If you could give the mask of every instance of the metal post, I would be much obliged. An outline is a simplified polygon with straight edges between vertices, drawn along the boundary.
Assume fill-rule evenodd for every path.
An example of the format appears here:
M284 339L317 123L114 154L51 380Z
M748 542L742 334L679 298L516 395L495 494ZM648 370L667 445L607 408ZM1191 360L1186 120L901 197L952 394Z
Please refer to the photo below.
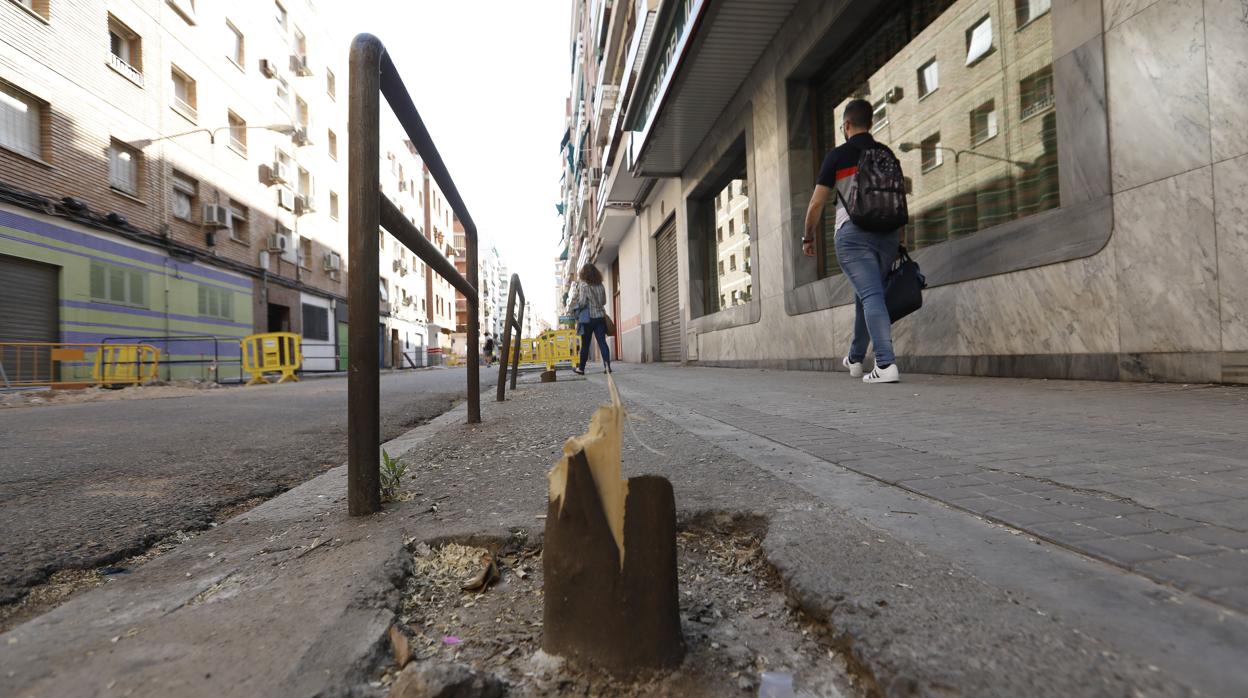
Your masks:
M478 243L476 234L469 235L465 231L467 260L467 275L469 284L479 292L476 296L465 296L469 312L467 332L467 359L467 394L468 408L467 423L472 424L481 423L480 400L480 367L479 328L480 304L478 254Z
M349 282L348 409L348 507L350 515L368 515L380 510L379 336L377 329L379 301L379 176L380 64L384 49L376 37L363 34L354 39L350 53L349 76L348 217Z
M523 338L522 332L525 308L525 301L523 291L519 286L518 275L515 279L515 283L518 288L519 312L515 330L518 340ZM514 391L516 389L520 360L520 352L517 351L514 356L510 382L510 389Z
M496 400L502 403L505 399L505 392L507 384L507 371L508 363L511 358L511 342L517 287L517 276L513 275L509 288L507 311L504 326L504 332L502 342L502 359L499 366L499 374L496 392Z

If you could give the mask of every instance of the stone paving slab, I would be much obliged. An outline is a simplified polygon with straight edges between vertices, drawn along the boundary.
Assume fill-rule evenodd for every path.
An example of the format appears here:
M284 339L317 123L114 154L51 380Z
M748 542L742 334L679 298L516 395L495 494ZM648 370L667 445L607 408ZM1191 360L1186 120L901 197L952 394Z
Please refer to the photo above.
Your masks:
M1241 612L1248 611L1248 413L1248 390L1242 388L908 375L899 385L867 386L842 374L648 365L622 368L621 381L671 404L807 453L878 480L1020 530Z

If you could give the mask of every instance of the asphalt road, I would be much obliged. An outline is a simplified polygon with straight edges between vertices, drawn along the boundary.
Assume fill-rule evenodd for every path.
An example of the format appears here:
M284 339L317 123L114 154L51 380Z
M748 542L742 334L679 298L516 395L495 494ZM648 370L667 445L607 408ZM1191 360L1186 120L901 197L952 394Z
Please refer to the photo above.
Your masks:
M271 497L346 461L346 378L326 378L294 384L219 389L181 398L123 400L0 410L0 604L13 602L57 570L91 568L136 554L175 531L202 528L241 503L260 497ZM382 440L388 440L446 411L465 394L466 378L463 368L382 375ZM494 385L494 372L481 371L483 388Z

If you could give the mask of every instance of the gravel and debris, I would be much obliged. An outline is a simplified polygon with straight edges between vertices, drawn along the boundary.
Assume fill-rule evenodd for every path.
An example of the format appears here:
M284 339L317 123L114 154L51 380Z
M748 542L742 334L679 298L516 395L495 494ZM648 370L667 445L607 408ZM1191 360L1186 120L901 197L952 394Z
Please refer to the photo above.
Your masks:
M543 601L541 550L518 530L509 540L484 547L454 543L435 545L413 543L413 563L397 625L409 652L384 668L373 685L377 690L391 687L408 661L420 672L444 665L463 666L483 676L493 676L508 685L508 696L701 696L756 695L762 671L792 673L798 696L839 697L865 695L865 691L848 672L845 660L832 648L826 629L788 606L776 575L761 557L758 532L747 527L726 529L699 525L678 534L678 554L682 623L688 650L684 664L674 671L645 675L634 681L620 681L600 672L573 667L541 650ZM498 567L499 581L478 592L464 590L491 565Z

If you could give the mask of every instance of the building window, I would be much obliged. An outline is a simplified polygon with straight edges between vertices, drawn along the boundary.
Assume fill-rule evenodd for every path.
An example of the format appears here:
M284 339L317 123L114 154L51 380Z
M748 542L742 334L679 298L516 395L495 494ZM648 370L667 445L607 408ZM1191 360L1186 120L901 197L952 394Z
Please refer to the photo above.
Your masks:
M337 160L338 158L338 145L336 133L332 129L327 131L327 144L329 155L332 159Z
M168 5L185 21L193 26L196 22L196 13L195 0L166 0Z
M294 30L293 43L293 51L295 56L302 59L306 59L308 53L306 36L297 26Z
M307 199L311 199L314 194L313 178L309 171L302 167L298 167L297 193Z
M121 142L114 139L109 147L109 162L110 186L117 190L133 196L139 196L140 164L140 152Z
M991 139L997 135L997 117L994 100L990 100L970 113L971 137L972 144L977 146Z
M12 0L12 1L44 19L48 20L50 0Z
M725 273L724 263L721 259L717 262L718 274L719 276L723 276Z
M42 159L43 147L41 128L46 105L30 96L0 81L0 146L30 158Z
M231 219L230 236L233 240L244 243L249 243L248 209L245 205L235 200L230 199L229 202L229 209L231 213Z
M993 47L992 21L990 16L986 16L966 31L966 42L967 50L966 65L972 65L990 53Z
M291 93L289 87L289 83L279 75L275 80L275 96L277 104L285 113L289 114L291 110Z
M247 154L247 126L245 121L232 111L227 111L227 118L229 129L229 147L245 158Z
M335 220L339 220L339 200L337 192L329 192L329 214L331 219Z
M1026 120L1052 108L1055 103L1054 83L1051 64L1023 79L1020 83L1020 120Z
M724 238L722 226L716 228L716 236L717 242L722 242Z
M137 83L142 84L142 61L141 38L124 24L110 14L108 18L108 27L110 42L109 65L119 73Z
M729 237L735 236L735 221L731 219L727 223L728 233Z
M887 99L881 99L873 104L871 133L875 133L889 124L889 117Z
M940 138L940 134L937 133L921 141L921 168L923 172L927 172L943 164L943 150Z
M329 313L327 308L304 303L302 307L302 334L305 339L324 341L329 341L329 323L328 319Z
M953 92L938 101L918 100L906 108L906 119L893 122L887 141L900 156L908 183L910 220L903 234L910 250L968 235L1060 205L1053 77L1049 58L1052 54L1051 22L1034 23L1033 29L994 36L993 23L1004 21L983 13L984 4L973 0L899 0L902 7L837 58L812 84L816 117L814 151L825 153L838 143L840 120L846 102L860 94L863 85L895 85L897 77L916 69L920 97L937 89ZM967 65L974 64L974 80L956 64L942 86L935 56L951 44L965 47ZM818 275L838 274L831 237L834 232L834 206L825 211ZM1030 17L1049 10L1047 1L1015 0L1014 8ZM966 126L950 125L947 105L965 104ZM957 168L940 168L945 156L956 154Z
M298 263L302 268L310 270L313 253L313 243L311 239L306 237L301 237L299 243Z
M332 70L326 69L327 94L332 99L336 100L336 83L335 76Z
M226 20L227 34L227 58L238 67L245 70L245 39L243 33L231 22Z
M196 180L181 172L174 170L172 176L172 185L173 195L172 212L175 217L189 222L193 220L193 214L198 194L198 184Z
M690 268L690 313L695 318L720 312L730 307L734 289L741 289L751 277L741 270L750 246L737 236L746 230L740 223L741 211L748 210L750 203L748 196L749 188L744 136L740 136L711 171L718 174L696 186L688 201Z
M226 289L199 283L198 290L198 311L200 316L226 320L234 320L233 306L234 293Z
M309 128L310 118L310 113L308 105L305 100L297 96L295 98L295 108L296 122L305 129Z
M174 95L172 109L193 122L197 121L197 105L196 82L175 66L170 69Z
M281 2L275 2L275 15L277 23L283 33L287 32L289 19L288 14Z
M1023 27L1049 11L1051 7L1051 0L1015 0L1017 23L1018 27Z
M939 77L938 64L937 59L933 58L918 69L918 95L921 99L936 90L939 86Z
M148 307L147 281L147 274L141 271L92 261L90 265L90 295L93 300L104 302L141 307Z

